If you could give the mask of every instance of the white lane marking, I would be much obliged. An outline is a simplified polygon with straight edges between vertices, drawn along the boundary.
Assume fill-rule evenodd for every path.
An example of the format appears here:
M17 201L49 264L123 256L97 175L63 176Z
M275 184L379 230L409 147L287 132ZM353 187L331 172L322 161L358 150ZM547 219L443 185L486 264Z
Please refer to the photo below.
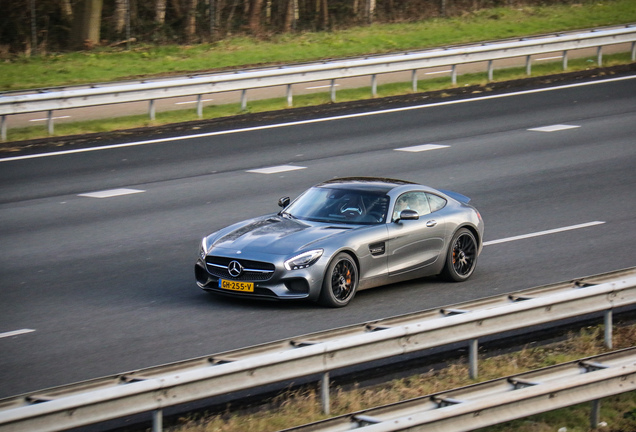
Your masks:
M486 96L421 105L389 109L370 112L360 113L306 120L253 127L220 131L198 134L125 143L103 146L28 155L3 158L0 158L0 162L6 162L79 153L108 150L122 148L193 139L272 129L333 121L337 120L357 118L390 113L394 113L429 108L504 98L523 95L602 84L632 79L636 79L636 75L620 77L599 81L595 81L558 86L547 88L529 90L518 92Z
M548 132L552 132L565 130L578 128L581 126L577 125L573 125L557 124L558 125L553 125L535 128L528 129L529 131Z
M140 190L132 189L123 188L119 189L115 189L95 192L94 192L77 195L82 197L97 198L107 198L119 196L132 194L141 193L145 192L145 190Z
M198 101L184 101L182 102L178 102L174 103L177 105L192 104L198 103ZM213 101L213 99L202 99L201 102L206 102Z
M419 145L394 149L395 151L410 152L420 152L439 149L450 147L451 146L445 145L429 144L425 144L423 145Z
M251 170L246 171L252 173L267 174L271 174L283 172L305 169L306 167L299 166L285 165L280 165L282 166L277 166Z
M585 228L598 225L605 224L605 221L594 221L592 222L586 223L554 229L533 233L511 237L485 242L484 241L484 246L491 245L508 242L541 236L563 232L573 230Z
M557 56L556 56L540 58L535 59L535 61L545 61L559 59L563 58L563 56L561 55Z
M425 73L425 75L429 75L444 74L450 73L453 71L451 70L443 70L439 71L429 72Z
M16 336L33 332L36 330L32 329L21 329L19 330L12 331L1 333L0 334L0 338L4 338Z
M47 121L48 121L48 118L41 118L37 119L32 119L28 121L32 122ZM72 116L65 115L67 116L62 116L52 117L52 120L69 118Z
M330 85L322 85L320 86L306 87L306 89L316 89L329 88L332 86ZM335 84L334 87L338 87L341 85L339 84Z

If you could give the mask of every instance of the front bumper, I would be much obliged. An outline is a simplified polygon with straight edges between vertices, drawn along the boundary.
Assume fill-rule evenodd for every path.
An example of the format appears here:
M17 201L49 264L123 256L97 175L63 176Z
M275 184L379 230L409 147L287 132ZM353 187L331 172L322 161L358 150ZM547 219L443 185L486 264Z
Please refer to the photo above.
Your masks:
M252 278L244 275L238 278L231 277L228 273L211 266L199 257L195 265L195 276L198 286L205 291L217 293L236 297L284 300L305 299L313 300L317 299L321 289L323 273L322 266L313 265L307 269L287 271L281 263L274 263L274 270L270 277L263 281L261 276ZM254 292L235 291L219 287L219 279L254 283ZM232 258L240 261L242 259Z

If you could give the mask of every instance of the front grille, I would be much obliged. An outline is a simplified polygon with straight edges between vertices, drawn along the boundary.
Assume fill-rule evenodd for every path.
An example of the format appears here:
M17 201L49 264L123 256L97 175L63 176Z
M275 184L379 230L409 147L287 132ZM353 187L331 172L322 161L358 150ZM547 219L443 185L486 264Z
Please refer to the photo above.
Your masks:
M257 261L231 258L214 256L208 256L206 259L206 267L209 273L214 276L220 278L243 281L264 281L271 278L275 269L274 265L270 263ZM228 266L231 261L238 261L243 268L243 272L236 278L230 275L228 271Z

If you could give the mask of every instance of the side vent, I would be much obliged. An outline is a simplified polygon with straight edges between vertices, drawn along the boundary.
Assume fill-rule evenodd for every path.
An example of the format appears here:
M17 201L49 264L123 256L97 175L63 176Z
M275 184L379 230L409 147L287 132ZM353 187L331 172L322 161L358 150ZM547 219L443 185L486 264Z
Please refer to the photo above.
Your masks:
M383 242L379 243L369 244L369 250L372 256L380 256L384 254L385 252L385 244L386 243Z

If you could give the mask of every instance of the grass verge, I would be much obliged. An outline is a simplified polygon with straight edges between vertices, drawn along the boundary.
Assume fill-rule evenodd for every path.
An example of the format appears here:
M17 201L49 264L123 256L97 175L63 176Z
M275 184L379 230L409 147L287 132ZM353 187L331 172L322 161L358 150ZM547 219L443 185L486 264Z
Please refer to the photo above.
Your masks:
M410 23L380 24L323 32L292 33L273 35L266 39L234 37L211 44L201 44L189 46L169 45L134 46L131 50L101 47L91 51L53 54L29 57L19 56L7 58L0 62L0 91L113 81L134 78L193 73L204 71L268 64L288 63L417 49L515 37L635 22L636 12L633 0L583 0L576 3L529 6L516 6L477 10L454 17L429 19Z
M194 109L157 112L155 120L150 120L147 115L141 115L77 122L56 124L53 137L98 133L187 122L199 120ZM282 98L249 101L246 112L242 111L239 103L223 105L204 106L202 119L212 119L233 116L246 113L258 113L288 109L286 98ZM448 77L419 80L417 92L442 90L451 88L477 85L488 86L487 71L482 73L477 73L460 75L456 86L452 85ZM23 128L9 128L7 134L7 140L11 142L50 137L45 125ZM298 95L293 98L294 107L308 107L329 104L330 98L328 92L303 95ZM413 93L410 82L379 85L377 91L377 97L399 96ZM337 91L337 102L357 101L371 98L371 90L369 86L355 89L345 89ZM525 67L494 70L494 82L499 82L527 78ZM531 76L546 76L563 72L561 62L551 62L533 65ZM568 72L579 71L597 67L596 57L570 60L568 64ZM606 55L603 59L603 66L612 66L631 63L631 57L629 53Z
M478 380L468 379L468 366L465 361L455 362L440 370L433 370L369 388L332 388L331 407L332 415L335 416L430 394L574 360L607 352L603 342L603 326L583 328L579 333L570 335L565 341L540 347L527 347L517 352L480 359ZM266 407L248 412L232 412L229 408L226 413L199 417L181 418L178 425L169 428L170 432L234 432L245 431L256 432L275 431L328 418L321 412L320 398L315 389L305 388L300 390L283 394L271 401ZM586 403L497 425L481 430L491 432L553 432L565 427L568 432L589 432L590 403ZM608 424L601 430L607 432L630 431L636 430L636 391L603 399L600 420ZM636 325L615 327L613 341L616 350L633 346L636 342Z

